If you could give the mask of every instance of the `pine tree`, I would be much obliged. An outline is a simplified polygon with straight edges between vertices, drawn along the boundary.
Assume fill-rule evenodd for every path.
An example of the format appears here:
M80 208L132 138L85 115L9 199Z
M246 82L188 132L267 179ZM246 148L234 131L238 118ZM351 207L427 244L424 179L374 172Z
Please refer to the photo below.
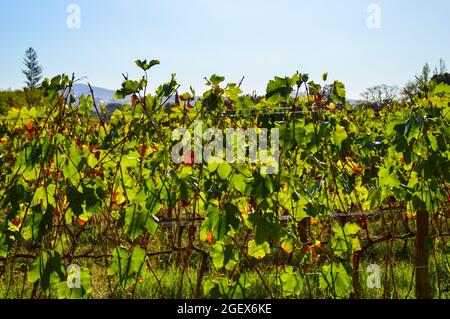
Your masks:
M32 48L29 48L25 53L24 64L27 68L21 72L27 77L25 83L30 90L35 89L38 85L42 77L42 67L38 64L37 55L36 51Z

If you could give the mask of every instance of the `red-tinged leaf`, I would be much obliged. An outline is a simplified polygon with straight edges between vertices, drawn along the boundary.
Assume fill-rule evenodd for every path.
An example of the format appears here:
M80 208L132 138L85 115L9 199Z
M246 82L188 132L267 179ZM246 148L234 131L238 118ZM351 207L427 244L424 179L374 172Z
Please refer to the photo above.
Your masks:
M207 241L211 246L214 242L214 237L212 233L213 232L208 232L206 238Z
M87 222L88 221L80 217L77 217L77 223L81 226L85 226L85 225Z
M360 176L362 172L362 169L358 167L356 167L356 166L352 168L353 173L357 176Z
M16 227L19 227L22 223L22 219L18 218L19 219L15 219L10 222Z

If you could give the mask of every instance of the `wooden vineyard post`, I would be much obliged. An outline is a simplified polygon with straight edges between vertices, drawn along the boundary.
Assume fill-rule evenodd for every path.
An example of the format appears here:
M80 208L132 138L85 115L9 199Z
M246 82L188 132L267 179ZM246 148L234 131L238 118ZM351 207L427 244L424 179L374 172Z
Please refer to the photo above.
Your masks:
M352 299L360 299L360 282L359 278L360 274L359 267L360 269L360 256L361 258L360 252L357 251L353 253L353 269L352 280L354 292L352 294Z
M429 254L428 244L429 238L429 215L427 211L422 210L417 213L416 234L415 256L416 278L416 297L419 299L431 299L432 297L431 291L429 283L429 270L428 266Z

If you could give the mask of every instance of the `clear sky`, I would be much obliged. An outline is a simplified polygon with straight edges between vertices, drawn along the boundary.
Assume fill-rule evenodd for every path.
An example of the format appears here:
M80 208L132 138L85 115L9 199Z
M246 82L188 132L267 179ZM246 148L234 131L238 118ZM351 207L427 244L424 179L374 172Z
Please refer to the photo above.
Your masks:
M66 0L0 0L0 89L23 87L22 61L25 50L32 45L38 52L40 62L44 68L44 75L50 77L60 73L74 73L79 77L86 77L93 85L113 89L120 87L123 72L128 72L132 77L140 75L133 63L136 58L157 58L162 64L150 72L153 85L169 80L171 73L177 73L177 78L186 90L192 85L200 93L204 88L203 77L216 73L223 75L231 82L237 82L246 74L243 90L265 92L266 82L276 75L289 75L298 70L318 80L324 71L329 71L329 79L338 79L345 83L350 97L357 98L365 88L381 83L401 85L418 73L425 62L436 65L441 57L450 65L450 1L445 0L252 0ZM72 3L80 6L81 24L79 30L67 27L67 8ZM381 29L368 28L367 19L372 13L366 11L373 2L381 9Z

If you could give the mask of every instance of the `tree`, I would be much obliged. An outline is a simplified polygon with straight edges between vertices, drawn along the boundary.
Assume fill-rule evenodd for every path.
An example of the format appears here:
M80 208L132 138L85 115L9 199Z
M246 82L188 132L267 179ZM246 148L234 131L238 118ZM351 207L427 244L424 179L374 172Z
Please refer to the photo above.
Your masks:
M433 76L440 75L447 73L447 70L445 61L441 58L440 61L439 66L439 70L437 66L435 68L433 74Z
M367 105L374 108L381 108L389 104L394 101L397 97L398 93L398 86L393 86L382 84L383 85L378 85L367 89L366 91L362 93L363 100L363 104Z
M439 67L438 69L437 65L434 69L433 75L431 78L431 69L428 63L425 64L420 75L416 76L414 81L411 81L406 84L403 90L404 96L412 100L414 96L427 97L430 90L430 83L433 81L437 83L445 83L449 84L449 80L450 75L448 75L446 65L444 60L440 58Z
M432 77L432 81L436 82L438 84L444 83L445 84L450 85L450 73L445 73L441 74L437 74Z
M411 100L414 96L418 96L421 97L428 94L431 71L430 67L428 63L426 63L422 69L422 71L420 75L415 76L415 80L414 81L410 81L406 84L404 88L404 92L405 96L410 98Z
M31 90L35 89L38 85L42 77L42 68L39 64L37 58L37 53L34 49L30 47L25 53L24 64L27 68L21 72L27 77L25 82L28 88Z
M437 83L437 84L441 84L442 83L450 85L450 73L447 73L447 68L444 60L442 59L440 59L439 71L436 66L435 71L433 77L430 79L433 81Z

